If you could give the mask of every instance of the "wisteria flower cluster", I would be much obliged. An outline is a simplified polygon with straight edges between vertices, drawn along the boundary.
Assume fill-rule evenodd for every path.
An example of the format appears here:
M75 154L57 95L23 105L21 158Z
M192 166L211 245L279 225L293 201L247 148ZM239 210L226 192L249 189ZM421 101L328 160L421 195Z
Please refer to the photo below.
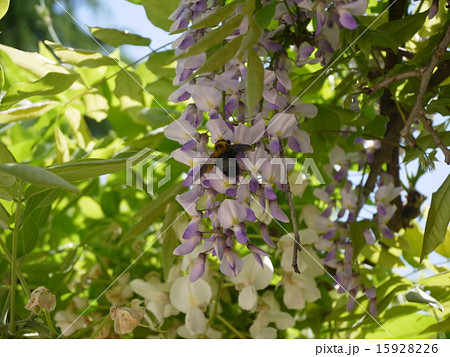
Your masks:
M269 236L267 225L273 219L289 223L289 219L278 204L276 189L286 192L287 180L286 167L280 159L284 158L285 145L294 152L309 153L313 151L308 133L301 129L301 119L315 117L318 111L314 105L305 103L289 94L292 86L289 74L292 67L321 62L324 66L337 48L340 28L354 29L357 25L354 16L362 15L367 7L367 0L330 2L322 1L311 2L306 0L277 3L273 18L278 24L277 29L265 30L256 25L251 8L253 3L233 5L230 16L219 25L223 28L235 22L221 46L229 44L239 39L244 43L253 38L251 45L243 47L240 55L226 61L218 70L202 72L208 57L205 51L195 50L200 42L214 33L214 26L199 26L226 8L217 2L183 0L171 17L173 24L171 30L184 32L174 43L175 53L179 58L173 84L180 87L168 98L175 102L190 101L180 118L170 124L164 131L167 138L176 141L183 146L172 153L172 158L191 167L184 182L191 190L175 198L192 218L183 235L183 243L173 251L177 255L187 255L203 242L203 248L190 274L190 281L194 282L205 273L206 255L210 253L221 261L220 269L226 276L237 277L244 264L234 250L234 241L246 246L262 268L264 257L269 255L249 239L246 233L248 222L256 222L266 245L275 247ZM201 175L201 166L195 163L209 158L208 143L214 144L222 139L233 145L239 144L252 146L251 152L237 154L238 165L243 174L237 180L226 176L216 167L206 175ZM260 64L263 74L262 99L254 104L249 96L251 89L252 53L268 61L266 65ZM348 185L341 190L345 208L349 213L349 220L355 219L355 196ZM314 33L304 30L305 40L297 44L294 34L289 32L300 24L307 25L315 16L317 23ZM286 51L286 41L290 42L298 56L293 60ZM345 178L345 166L337 176ZM333 230L325 232L331 238Z

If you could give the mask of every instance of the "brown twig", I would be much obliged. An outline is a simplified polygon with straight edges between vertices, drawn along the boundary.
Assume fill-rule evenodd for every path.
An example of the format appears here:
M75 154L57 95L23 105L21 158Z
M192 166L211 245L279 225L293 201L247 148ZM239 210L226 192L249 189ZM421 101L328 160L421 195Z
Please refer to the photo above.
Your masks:
M293 251L292 266L295 273L301 274L298 265L298 252L302 250L301 246L298 226L294 203L293 202L292 193L289 182L287 174L287 165L285 170L286 178L286 191L290 210L291 218L293 226L294 234L294 239L295 241L293 247ZM280 155L284 159L284 151L283 144L281 144Z
M423 73L426 68L427 67L421 67L421 68L409 71L395 75L391 77L388 77L383 80L377 84L370 87L366 88L369 93L372 93L382 88L386 88L388 86L393 82L395 82L404 79L414 77L420 77Z
M423 127L429 132L435 143L442 151L445 157L445 162L450 165L450 151L443 143L436 130L433 128L431 120L425 116L425 114L423 110L421 110L418 114L419 119L420 119L423 124Z
M404 126L400 132L400 135L407 140L412 143L414 142L409 134L413 120L420 115L423 110L422 105L433 71L441 58L444 56L447 47L450 41L450 28L447 24L444 35L440 42L436 48L432 57L429 63L425 68L423 72L422 78L416 100L408 118Z

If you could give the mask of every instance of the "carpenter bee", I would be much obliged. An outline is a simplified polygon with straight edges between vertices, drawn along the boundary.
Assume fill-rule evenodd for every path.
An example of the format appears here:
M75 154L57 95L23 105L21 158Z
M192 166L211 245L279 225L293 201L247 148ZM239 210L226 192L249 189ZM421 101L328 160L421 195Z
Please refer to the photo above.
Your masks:
M408 190L407 201L406 205L404 205L402 215L402 222L404 228L411 226L410 221L419 216L421 212L421 207L422 203L426 200L426 196L413 189Z
M204 164L200 167L200 175L210 171L215 166L219 167L225 175L231 178L239 176L240 172L239 166L237 163L236 157L239 153L243 153L248 151L252 149L252 145L242 144L231 144L230 140L219 139L215 144L213 149L213 153Z

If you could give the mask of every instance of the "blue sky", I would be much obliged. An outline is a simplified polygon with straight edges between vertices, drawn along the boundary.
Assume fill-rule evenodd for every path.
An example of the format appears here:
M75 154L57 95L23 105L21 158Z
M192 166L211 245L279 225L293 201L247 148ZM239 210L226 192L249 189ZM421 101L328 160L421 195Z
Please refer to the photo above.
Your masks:
M141 5L137 5L124 0L107 0L108 7L103 4L107 3L103 0L99 0L99 8L94 10L87 0L77 0L77 5L74 16L81 24L90 26L109 27L132 32L151 39L152 40L151 47L155 49L177 38L179 35L170 36L167 32L152 25L146 16ZM133 59L137 59L148 53L148 48L136 46L123 46L123 50Z

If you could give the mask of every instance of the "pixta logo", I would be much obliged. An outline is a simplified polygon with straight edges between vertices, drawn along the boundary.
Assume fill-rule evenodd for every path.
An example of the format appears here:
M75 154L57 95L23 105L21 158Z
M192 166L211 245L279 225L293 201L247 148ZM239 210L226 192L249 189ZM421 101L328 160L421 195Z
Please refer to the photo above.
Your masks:
M160 188L171 179L171 169L170 165L166 165L165 168L164 177L155 182L155 172L165 163L171 158L169 155L165 155L158 152L152 152L152 150L148 148L144 148L134 155L126 160L126 185L148 193L148 194L153 195L155 187Z

